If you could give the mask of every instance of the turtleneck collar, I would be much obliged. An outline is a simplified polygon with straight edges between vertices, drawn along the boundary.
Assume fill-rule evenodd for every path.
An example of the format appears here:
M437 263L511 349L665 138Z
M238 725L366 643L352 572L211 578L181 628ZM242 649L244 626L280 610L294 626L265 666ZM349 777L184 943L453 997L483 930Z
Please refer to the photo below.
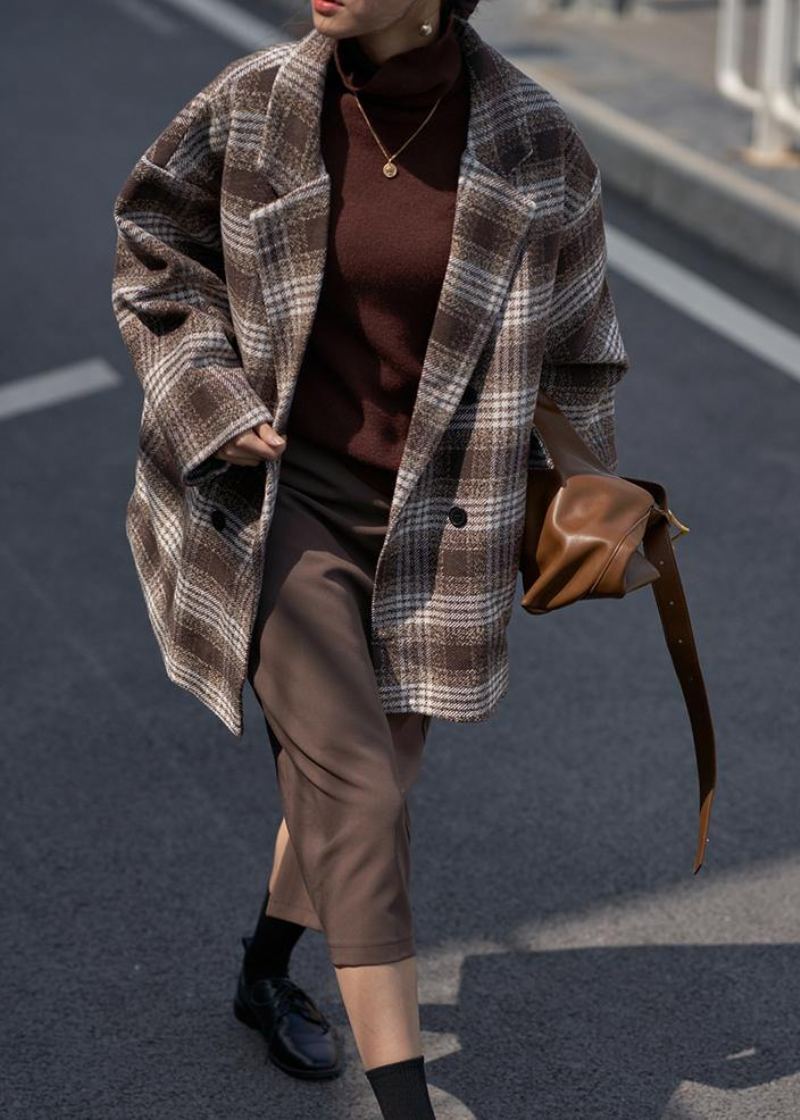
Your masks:
M333 58L340 80L348 92L376 100L402 100L404 105L427 105L444 94L454 85L462 70L462 55L460 41L454 29L455 16L449 5L444 10L439 32L434 40L391 56L382 63L376 64L363 50L355 37L340 39L335 43Z

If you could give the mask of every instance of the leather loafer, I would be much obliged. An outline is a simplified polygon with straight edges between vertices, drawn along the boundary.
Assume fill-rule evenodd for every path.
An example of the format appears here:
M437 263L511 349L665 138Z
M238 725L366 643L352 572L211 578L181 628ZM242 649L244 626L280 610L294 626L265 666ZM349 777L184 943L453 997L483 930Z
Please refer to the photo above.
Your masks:
M289 976L257 977L248 984L243 963L240 971L233 1007L237 1019L248 1026L261 1032L268 1044L267 1059L289 1075L306 1079L322 1079L337 1077L342 1070L336 1033L332 1025L310 997ZM250 939L245 937L242 941L246 951Z

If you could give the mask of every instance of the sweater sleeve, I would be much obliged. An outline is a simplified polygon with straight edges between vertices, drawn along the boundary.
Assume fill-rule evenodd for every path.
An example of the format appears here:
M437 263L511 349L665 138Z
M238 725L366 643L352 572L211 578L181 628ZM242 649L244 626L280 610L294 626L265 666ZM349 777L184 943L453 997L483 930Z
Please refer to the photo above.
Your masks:
M113 205L117 236L112 285L112 308L150 410L171 449L184 484L189 486L224 472L231 464L213 455L230 438L262 422L272 422L273 415L249 383L241 363L228 300L220 226L221 167L227 133L227 110L222 87L229 66L188 102L137 160Z
M543 390L554 399L578 431L610 470L616 470L618 462L615 423L615 386L631 366L624 346L607 277L607 251L602 207L600 171L574 126L570 124L566 147L564 217L540 383Z

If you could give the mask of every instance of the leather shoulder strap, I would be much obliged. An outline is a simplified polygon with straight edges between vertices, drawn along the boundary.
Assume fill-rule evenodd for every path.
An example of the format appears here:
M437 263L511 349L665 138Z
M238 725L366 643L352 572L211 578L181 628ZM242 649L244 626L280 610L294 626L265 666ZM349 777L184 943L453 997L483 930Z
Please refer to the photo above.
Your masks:
M693 870L696 875L702 865L708 840L711 810L717 778L715 735L705 684L702 674L688 608L675 557L667 519L658 513L647 527L642 543L645 555L660 573L651 585L657 605L666 642L685 701L692 729L699 783L699 830ZM666 493L660 484L638 479L627 479L648 489L662 508L667 509Z

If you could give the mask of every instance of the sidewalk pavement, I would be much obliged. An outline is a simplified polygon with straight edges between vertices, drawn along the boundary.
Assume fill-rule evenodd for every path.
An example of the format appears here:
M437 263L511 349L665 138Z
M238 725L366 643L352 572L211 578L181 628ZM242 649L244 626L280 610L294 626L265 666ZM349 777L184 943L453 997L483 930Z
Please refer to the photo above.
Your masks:
M800 290L800 141L782 167L752 166L742 154L751 141L752 113L725 99L715 88L714 75L718 4L660 0L639 7L633 15L618 17L609 10L593 12L584 8L542 11L535 0L484 0L472 20L482 36L554 94L577 126L602 170L603 182L642 202L691 233L792 289ZM747 9L745 79L753 82L760 10L757 5Z

